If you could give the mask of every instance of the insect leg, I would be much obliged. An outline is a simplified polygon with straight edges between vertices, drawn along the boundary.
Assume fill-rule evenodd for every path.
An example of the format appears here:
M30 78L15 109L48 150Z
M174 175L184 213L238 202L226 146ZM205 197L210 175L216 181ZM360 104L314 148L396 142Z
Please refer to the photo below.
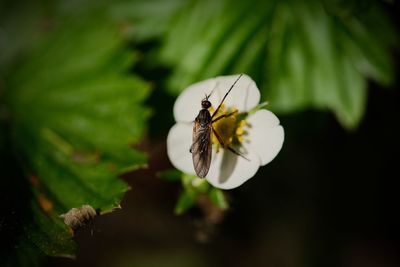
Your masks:
M214 134L217 138L218 142L220 143L223 148L226 148L235 154L242 157L248 161L250 161L250 160L230 146L226 146L223 141L222 139L214 128L212 126L212 130Z
M224 96L222 100L212 116L212 118L216 115L224 101L227 96L238 81L241 78L243 74L240 74L238 77L227 92Z
M212 130L214 134L217 138L218 142L220 143L223 148L224 148L226 147L222 139L214 128L213 126L212 129Z
M222 115L218 117L211 121L213 122L210 123L213 123L223 118L225 118L233 115L238 112L236 109L235 111L227 114Z
M227 149L231 151L233 153L237 155L242 157L243 158L248 161L250 161L250 159L249 159L242 154L240 153L230 146L228 146Z

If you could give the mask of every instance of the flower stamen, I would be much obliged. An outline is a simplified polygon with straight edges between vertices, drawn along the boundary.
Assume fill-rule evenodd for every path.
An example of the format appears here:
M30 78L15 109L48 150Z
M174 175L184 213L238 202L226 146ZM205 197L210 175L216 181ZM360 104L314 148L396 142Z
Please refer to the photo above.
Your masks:
M237 147L241 145L247 132L244 128L248 125L244 119L238 119L240 118L236 108L234 107L227 108L223 103L218 112L214 117L222 116L227 114L231 114L231 115L216 121L213 125L214 130L217 132L221 140L226 147L230 146ZM215 134L212 134L212 142L216 147L217 154L222 146ZM214 109L215 108L211 107L209 112L213 113Z

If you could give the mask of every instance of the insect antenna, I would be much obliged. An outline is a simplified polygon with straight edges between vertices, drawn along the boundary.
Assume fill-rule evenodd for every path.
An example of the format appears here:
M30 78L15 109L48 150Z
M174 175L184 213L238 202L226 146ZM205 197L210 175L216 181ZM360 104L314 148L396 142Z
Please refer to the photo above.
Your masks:
M218 80L215 85L211 91L208 95L206 94L205 100L208 100L209 98L217 87L218 87Z
M235 81L227 92L224 96L222 100L217 108L213 114L211 118L213 118L218 112L225 99L230 92L238 81L243 75L244 74L240 74L238 78ZM212 91L210 94L211 96Z

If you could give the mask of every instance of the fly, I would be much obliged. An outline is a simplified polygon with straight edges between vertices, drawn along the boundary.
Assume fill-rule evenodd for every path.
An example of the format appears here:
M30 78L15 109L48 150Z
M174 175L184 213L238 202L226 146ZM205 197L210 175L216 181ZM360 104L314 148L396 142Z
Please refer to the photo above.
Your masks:
M211 139L211 133L214 133L218 141L222 147L227 149L236 154L243 157L241 154L236 151L231 147L225 145L222 139L214 128L212 124L219 120L230 116L237 112L236 111L219 116L214 118L218 112L225 99L243 74L240 74L225 95L217 108L212 116L208 110L211 106L210 100L208 100L211 94L207 95L201 102L202 109L199 112L199 113L195 119L193 127L192 144L190 151L192 154L193 163L195 171L198 177L203 178L206 176L209 170L211 161L212 144Z

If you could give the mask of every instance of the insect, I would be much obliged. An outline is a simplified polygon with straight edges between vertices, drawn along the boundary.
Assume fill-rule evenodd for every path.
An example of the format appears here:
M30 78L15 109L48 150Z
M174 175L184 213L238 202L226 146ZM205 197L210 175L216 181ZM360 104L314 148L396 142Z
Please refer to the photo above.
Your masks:
M192 158L195 171L198 177L203 178L206 176L209 170L211 162L211 154L212 150L211 133L213 133L216 137L221 146L240 156L243 156L231 147L224 144L223 140L215 129L214 130L213 124L219 120L230 116L237 112L237 111L221 115L217 117L218 112L225 99L243 74L240 74L224 96L222 100L213 114L211 115L208 109L211 107L211 103L208 98L211 96L212 92L204 98L201 102L202 108L195 119L193 127L192 144L190 151L192 154Z
M64 219L64 223L69 226L73 229L76 229L83 225L84 225L97 214L93 207L89 205L83 205L82 207L78 208L73 208L66 213L59 216Z

